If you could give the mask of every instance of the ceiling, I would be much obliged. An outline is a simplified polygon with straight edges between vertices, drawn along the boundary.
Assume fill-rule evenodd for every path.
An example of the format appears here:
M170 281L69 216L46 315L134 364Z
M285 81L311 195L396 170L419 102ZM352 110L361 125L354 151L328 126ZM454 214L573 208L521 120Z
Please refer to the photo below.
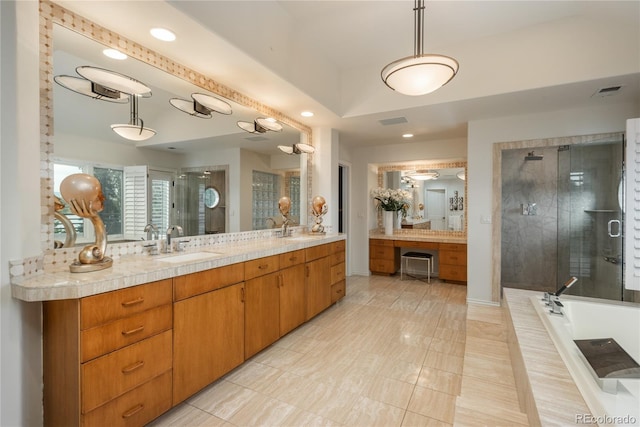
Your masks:
M413 1L274 1L134 1L95 0L89 2L57 1L63 6L270 106L312 127L329 126L340 131L340 143L350 147L405 142L400 135L411 131L415 141L466 138L468 121L603 104L634 103L640 112L640 1L428 1L425 17L425 52L449 55L460 61L460 72L450 83L432 94L416 97L401 95L387 88L380 79L380 71L387 63L413 53ZM153 26L164 26L174 31L179 39L166 44L152 39L147 32ZM600 88L621 85L623 89L611 97L591 96ZM402 118L401 123L384 126L379 120ZM309 119L298 116L302 110L312 110L316 115Z

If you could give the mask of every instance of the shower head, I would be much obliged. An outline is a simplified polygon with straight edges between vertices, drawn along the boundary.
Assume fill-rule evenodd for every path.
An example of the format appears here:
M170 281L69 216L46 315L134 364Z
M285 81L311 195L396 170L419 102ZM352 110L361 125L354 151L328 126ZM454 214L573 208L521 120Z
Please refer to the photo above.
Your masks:
M525 156L525 161L536 160L541 160L543 159L543 155L535 155L533 150Z

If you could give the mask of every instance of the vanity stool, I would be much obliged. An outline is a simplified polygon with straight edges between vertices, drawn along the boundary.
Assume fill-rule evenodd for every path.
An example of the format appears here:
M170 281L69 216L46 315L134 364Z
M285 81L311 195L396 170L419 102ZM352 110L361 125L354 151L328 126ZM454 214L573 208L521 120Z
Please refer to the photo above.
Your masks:
M432 265L433 255L428 253L412 252L407 252L401 256L401 263L400 267L401 275L401 280L404 280L404 276L407 275L407 276L417 278L408 274L406 271L408 266L409 260L414 260L419 261L426 262L427 283L430 283L430 278L432 270Z

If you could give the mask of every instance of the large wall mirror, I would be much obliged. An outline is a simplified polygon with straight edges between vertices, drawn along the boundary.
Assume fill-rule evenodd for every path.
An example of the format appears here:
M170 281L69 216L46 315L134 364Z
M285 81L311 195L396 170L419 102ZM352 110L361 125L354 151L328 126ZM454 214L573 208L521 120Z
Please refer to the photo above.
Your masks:
M287 194L293 201L292 214L298 224L305 225L310 183L307 171L311 169L311 154L286 154L277 147L310 142L310 129L265 106L198 74L181 66L130 41L118 44L129 48L118 50L130 56L123 60L109 58L102 52L117 43L112 33L69 12L54 4L43 2L44 38L50 38L49 59L43 67L48 68L49 82L42 82L54 115L45 123L53 124L52 133L45 127L49 181L42 198L46 214L42 225L51 229L43 243L45 249L54 248L54 241L64 241L64 227L53 220L52 197L46 190L56 193L60 181L69 173L88 172L100 177L109 204L101 214L109 235L109 241L138 240L148 237L142 230L146 224L136 222L131 229L126 212L145 212L143 223L153 223L162 235L169 225L180 225L187 236L263 229L278 226L280 218L277 208L277 198ZM112 71L139 81L151 89L151 96L134 97L127 96L125 103L95 99L50 81L55 76L81 77L77 67L88 67ZM182 99L192 104L193 93L209 95L225 102L231 107L231 114L211 113L211 118L203 119L179 110L170 103L170 99ZM157 133L147 140L135 141L122 138L111 129L111 125L130 122L133 116L142 120L137 122ZM240 128L238 122L253 124L256 119L274 117L282 126L282 130L250 133ZM146 187L133 198L125 196L127 185L146 175ZM217 205L208 207L212 187L217 191ZM109 45L98 42L105 32L109 33Z
M436 163L424 161L408 162L407 163L378 165L378 185L383 188L402 189L408 191L412 197L412 202L402 223L402 228L418 234L459 237L466 237L467 217L467 205L466 162ZM381 224L380 214L377 222Z

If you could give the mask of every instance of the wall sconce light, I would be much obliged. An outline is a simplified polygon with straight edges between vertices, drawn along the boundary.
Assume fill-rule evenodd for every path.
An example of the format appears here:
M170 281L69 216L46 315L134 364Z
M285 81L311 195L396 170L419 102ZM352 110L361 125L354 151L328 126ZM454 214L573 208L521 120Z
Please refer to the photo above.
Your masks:
M302 143L298 143L291 146L279 145L278 148L282 151L287 154L300 154L305 153L309 154L315 152L315 148L311 145Z
M238 121L237 125L243 130L250 133L264 133L268 131L280 132L283 128L281 124L274 119L270 118L256 118L253 123L244 121Z
M440 175L437 171L429 170L418 170L410 172L406 175L412 179L422 181L429 180L433 180L437 179Z
M171 98L169 101L172 106L192 116L205 119L208 119L212 117L212 112L227 115L232 114L232 108L230 104L218 98L206 94L198 93L193 93L191 96L192 100L191 101L179 98Z

